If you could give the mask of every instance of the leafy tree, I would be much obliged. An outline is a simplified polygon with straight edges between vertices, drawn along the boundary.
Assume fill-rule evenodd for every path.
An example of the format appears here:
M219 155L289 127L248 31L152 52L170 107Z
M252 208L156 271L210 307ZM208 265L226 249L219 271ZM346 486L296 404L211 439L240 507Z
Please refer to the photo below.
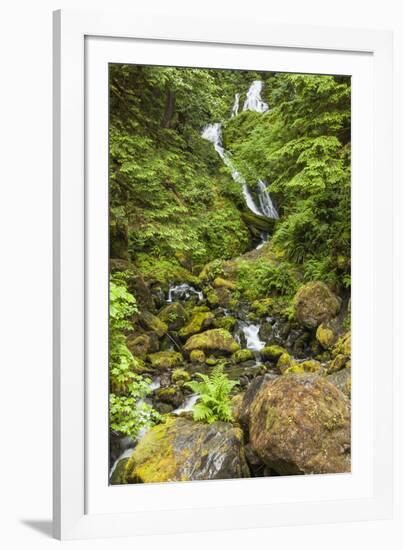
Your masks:
M208 423L212 423L219 420L227 422L233 421L230 405L230 394L233 388L238 385L237 381L229 380L227 376L223 371L223 364L219 363L214 367L210 376L198 373L197 376L202 380L201 382L193 381L187 382L185 385L200 396L197 401L193 411L194 420Z

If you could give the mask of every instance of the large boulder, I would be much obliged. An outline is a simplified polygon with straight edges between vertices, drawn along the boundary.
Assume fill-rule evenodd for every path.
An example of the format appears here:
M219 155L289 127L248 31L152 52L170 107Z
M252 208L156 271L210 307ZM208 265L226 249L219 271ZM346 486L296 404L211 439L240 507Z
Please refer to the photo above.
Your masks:
M199 480L226 479L249 477L249 472L244 453L242 430L224 422L216 422L210 425L197 422L180 417L168 417L165 423L151 428L138 444L125 467L126 479L127 483L138 483Z
M290 375L280 377L263 385L257 393L250 407L249 414L249 430L251 447L267 466L281 475L350 472L350 404L347 397L325 378L314 375Z
M302 324L308 328L313 329L336 316L340 310L340 301L337 296L333 293L325 283L317 281L311 282L301 287L298 291L295 297L294 302L295 318Z
M205 354L230 355L240 349L240 347L228 331L224 329L212 329L199 334L195 334L188 339L183 347L183 351L190 354L191 351L196 350L202 350Z
M183 327L187 320L187 313L184 307L178 302L173 302L162 309L158 314L158 318L167 325L170 331L177 331Z
M168 325L150 312L148 311L144 311L139 315L139 320L143 327L151 331L153 331L161 338L168 330Z
M208 328L212 325L214 319L214 315L209 311L195 311L190 320L179 332L180 337L185 339L204 330Z

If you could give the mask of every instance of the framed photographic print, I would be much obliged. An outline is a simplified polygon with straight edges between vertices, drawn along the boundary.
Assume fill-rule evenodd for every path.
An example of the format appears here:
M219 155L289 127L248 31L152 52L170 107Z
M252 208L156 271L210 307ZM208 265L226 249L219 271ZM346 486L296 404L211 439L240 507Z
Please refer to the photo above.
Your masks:
M62 12L54 14L54 183L54 234L55 242L54 509L55 537L64 539L389 518L392 507L392 334L391 105L391 33L376 31L311 28L232 20L230 26L217 20L149 18L136 14Z

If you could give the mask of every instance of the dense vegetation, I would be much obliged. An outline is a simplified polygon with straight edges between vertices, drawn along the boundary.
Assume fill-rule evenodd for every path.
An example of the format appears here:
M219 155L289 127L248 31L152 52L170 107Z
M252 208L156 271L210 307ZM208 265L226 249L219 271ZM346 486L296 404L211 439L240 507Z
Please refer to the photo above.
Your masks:
M247 390L252 379L269 371L277 375L318 372L328 375L350 368L346 331L349 325L350 253L350 81L348 77L146 66L110 65L110 77L110 427L114 437L128 436L134 443L152 425L157 440L164 437L162 421L173 438L176 424L167 414L182 408L191 433L195 424L235 423L237 416L233 399L236 392ZM246 180L252 197L258 203L258 180L265 182L279 216L276 220L251 212L246 203L241 184L231 176L231 168L223 162L211 143L200 136L204 125L222 121L222 143L233 164ZM262 100L269 105L268 111L241 110L252 81L262 81ZM271 475L266 472L284 473L266 461L266 466L248 464L253 475ZM136 466L130 482L160 479ZM261 347L253 347L246 339L249 330L257 327L256 340ZM192 286L176 294L172 300L169 291L184 283ZM192 412L185 405L194 393L198 397ZM236 116L230 116L237 92L240 106ZM315 310L317 318L303 319L307 308ZM126 479L119 469L114 482ZM144 437L144 453L151 452ZM237 443L239 434L231 433Z

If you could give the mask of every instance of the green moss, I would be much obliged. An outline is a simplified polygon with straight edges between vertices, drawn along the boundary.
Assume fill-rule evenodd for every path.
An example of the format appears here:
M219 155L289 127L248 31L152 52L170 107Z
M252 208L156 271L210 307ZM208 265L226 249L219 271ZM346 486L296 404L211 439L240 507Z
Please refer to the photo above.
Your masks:
M275 302L273 298L265 298L260 300L256 300L251 304L251 308L255 313L258 317L264 317L268 315L271 311Z
M190 321L179 331L179 335L183 338L188 338L194 334L198 333L207 328L211 325L214 319L214 315L209 311L201 311L194 313Z
M236 285L233 281L227 280L221 277L216 277L213 282L214 287L217 288L223 287L229 290L235 290L236 286Z
M282 372L283 372L292 367L298 366L297 365L297 364L287 352L284 352L280 357L277 362L277 368Z
M318 372L321 368L321 366L320 362L312 359L310 360L306 360L302 362L298 365L304 372L313 373Z
M223 328L229 331L232 331L235 326L237 321L234 317L230 316L225 316L214 320L213 325L217 328Z
M159 319L163 322L167 324L170 330L177 330L181 328L186 323L187 319L187 313L184 307L178 302L173 303L168 305L161 310L158 314Z
M167 324L151 313L147 311L143 311L140 315L139 319L142 325L146 328L157 333L160 338L169 330Z
M190 354L190 359L192 363L204 363L206 359L205 354L203 351L199 350L192 350Z
M170 369L179 365L183 362L183 357L180 353L172 351L161 351L147 356L148 361L150 362L153 368L161 369L162 370L166 369Z
M316 338L324 349L328 349L333 345L335 338L334 332L328 327L324 324L323 323L317 328L316 333Z
M218 364L219 360L219 359L212 357L208 357L205 361L206 365L210 366L214 366Z
M185 370L181 368L176 368L172 373L171 378L172 382L182 384L190 380L190 374Z
M254 359L254 355L252 351L248 349L241 349L236 352L232 355L232 359L234 363L241 363L250 360Z
M286 353L286 349L278 345L273 345L267 346L262 349L260 353L263 360L267 360L275 362L277 362L280 357L283 353Z
M216 353L219 354L230 355L240 349L239 345L236 342L228 331L224 329L212 329L199 334L195 334L188 339L183 347L184 351L189 353L194 350L201 350L208 354L212 354Z

